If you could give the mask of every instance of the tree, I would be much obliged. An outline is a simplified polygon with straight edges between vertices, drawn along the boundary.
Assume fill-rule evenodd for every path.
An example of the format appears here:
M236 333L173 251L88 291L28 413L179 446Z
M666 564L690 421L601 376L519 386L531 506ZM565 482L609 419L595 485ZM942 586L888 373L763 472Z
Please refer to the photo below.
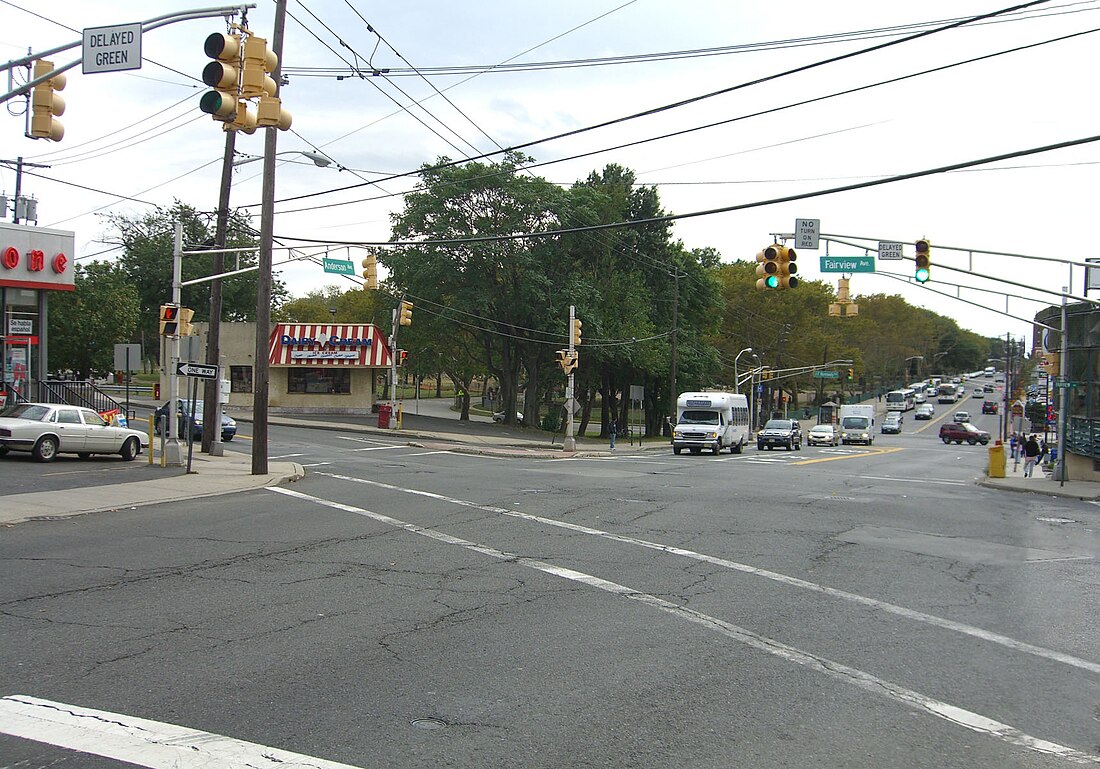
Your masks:
M94 261L76 266L75 290L71 292L55 292L51 297L48 325L50 368L56 370L73 370L78 378L87 378L98 372L112 371L114 364L114 345L131 341L140 321L140 296L119 265L100 261Z
M142 341L146 349L157 337L158 307L171 300L174 222L182 221L184 250L194 250L213 243L213 228L207 217L177 200L171 207L140 216L111 215L107 219L124 251L118 262L140 298L140 327L133 341ZM247 321L255 318L257 272L251 271L224 279L222 283L223 320ZM250 227L248 215L238 212L231 212L226 248L252 247L256 245L256 232ZM194 310L196 322L209 320L210 282L183 287L181 304ZM212 255L183 256L182 274L184 280L212 275ZM282 281L273 280L271 305L276 309L290 297ZM256 266L257 252L241 252L239 256L239 267ZM226 258L226 263L238 268L237 254Z

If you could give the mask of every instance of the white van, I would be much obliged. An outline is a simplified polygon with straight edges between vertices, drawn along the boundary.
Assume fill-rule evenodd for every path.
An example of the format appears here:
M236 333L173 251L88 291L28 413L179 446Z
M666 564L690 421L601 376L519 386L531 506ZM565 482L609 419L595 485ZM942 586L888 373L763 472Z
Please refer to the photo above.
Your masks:
M723 448L729 448L732 453L741 453L749 437L749 409L746 395L721 392L690 392L681 394L677 400L677 420L673 430L673 452L678 455L685 448L698 455L705 448L717 455Z

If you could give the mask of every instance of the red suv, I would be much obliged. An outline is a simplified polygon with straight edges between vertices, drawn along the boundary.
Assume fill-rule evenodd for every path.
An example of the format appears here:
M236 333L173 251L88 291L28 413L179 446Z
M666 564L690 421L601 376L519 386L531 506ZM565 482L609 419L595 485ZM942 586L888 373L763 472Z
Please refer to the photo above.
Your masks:
M998 414L998 405L996 401L991 401L987 400L983 402L982 409L982 414Z
M941 426L939 436L946 445L953 441L957 444L965 442L971 445L978 443L984 445L988 444L991 438L990 433L982 430L969 423L946 423Z

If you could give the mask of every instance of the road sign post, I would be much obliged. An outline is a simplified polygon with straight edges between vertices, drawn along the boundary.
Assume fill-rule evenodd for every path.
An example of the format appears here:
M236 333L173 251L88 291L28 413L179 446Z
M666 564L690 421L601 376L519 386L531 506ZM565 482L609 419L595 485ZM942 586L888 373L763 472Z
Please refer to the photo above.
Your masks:
M198 379L209 380L214 380L218 379L219 369L218 365L212 365L189 362L182 362L177 364L176 369L177 375Z

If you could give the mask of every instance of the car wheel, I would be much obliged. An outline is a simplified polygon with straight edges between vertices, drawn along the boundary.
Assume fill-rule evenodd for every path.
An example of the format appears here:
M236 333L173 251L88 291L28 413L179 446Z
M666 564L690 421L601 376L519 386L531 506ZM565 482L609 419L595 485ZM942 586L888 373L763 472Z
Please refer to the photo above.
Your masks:
M968 439L967 442L970 445L975 445L976 441L977 440L970 438L972 439Z
M764 448L763 444L760 442L758 442L757 445L757 449L758 451L762 451Z
M90 458L91 454L88 452L78 452L78 458L82 460L85 460Z
M788 439L786 446L787 451L793 451L794 449L794 445L792 440Z
M714 456L718 456L720 454L721 450L721 445L720 443L716 443L712 449L712 453Z
M948 445L950 444L950 439L945 437L941 439L943 440L943 442Z
M682 447L678 446L674 446L673 449L675 455L680 455L682 450Z
M980 443L984 446L988 444L988 440L981 440Z
M6 446L0 446L0 457L2 457L8 454L10 449Z
M232 440L234 436L235 435L223 435L222 437L222 441L224 442L228 442Z
M43 436L33 448L32 453L36 460L42 462L50 462L56 457L58 446L57 439L51 436Z
M126 461L132 461L140 451L140 443L138 437L129 437L124 443L120 452L122 459Z
M730 446L731 454L739 454L743 453L744 443L740 441L736 444Z

